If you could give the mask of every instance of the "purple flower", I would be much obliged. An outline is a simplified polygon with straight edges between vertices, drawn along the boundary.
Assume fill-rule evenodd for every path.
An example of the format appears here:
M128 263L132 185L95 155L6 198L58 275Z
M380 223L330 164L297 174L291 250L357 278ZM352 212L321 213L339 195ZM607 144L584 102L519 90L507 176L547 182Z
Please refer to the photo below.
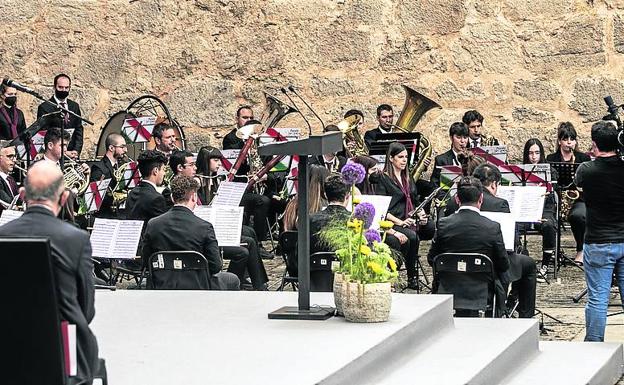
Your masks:
M353 214L354 218L362 220L366 229L370 227L373 221L375 214L375 207L370 203L364 202L357 205L354 210Z
M369 229L365 231L364 235L367 240L369 244L373 244L373 242L381 242L381 238L378 231L373 229Z
M342 168L341 172L343 179L346 184L351 185L360 183L364 180L366 173L364 166L360 164L352 162L347 162Z

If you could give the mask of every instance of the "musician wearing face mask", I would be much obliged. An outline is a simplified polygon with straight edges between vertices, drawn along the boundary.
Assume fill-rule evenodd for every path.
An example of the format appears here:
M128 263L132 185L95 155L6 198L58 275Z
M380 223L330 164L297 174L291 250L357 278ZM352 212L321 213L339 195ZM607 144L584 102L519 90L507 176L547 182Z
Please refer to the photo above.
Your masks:
M0 140L11 140L17 137L26 129L26 125L23 112L17 107L17 90L2 83L0 86Z
M370 175L371 183L376 183L376 194L390 196L391 198L386 219L394 223L393 229L388 230L387 234L395 237L401 245L394 245L387 242L391 248L402 251L406 264L408 283L408 288L413 289L418 287L416 272L416 263L418 256L420 238L425 239L432 239L434 230L433 221L428 221L428 216L422 211L412 218L410 215L418 205L418 197L416 185L407 169L408 157L407 150L403 144L394 141L388 148L384 173Z
M451 149L444 153L435 157L434 163L435 167L432 173L431 180L432 184L437 188L440 184L440 180L441 170L438 166L449 166L453 165L457 166L461 166L458 157L458 155L466 151L467 141L468 143L469 132L468 127L463 122L454 122L449 129L449 136L451 143Z
M561 122L558 128L557 140L557 148L556 152L547 156L546 161L551 162L582 163L591 160L589 156L577 150L578 145L577 140L577 133L571 122ZM584 201L580 197L573 202L567 220L569 221L576 244L576 252L575 262L579 265L583 265L583 244L585 229L585 223L586 209ZM567 186L561 186L565 190Z
M62 127L69 130L74 130L70 140L67 144L67 150L64 154L73 159L77 159L80 155L83 145L83 127L81 119L58 109L52 104L45 102L39 105L37 112L37 118L39 119L45 116L42 120L41 131L51 127ZM69 76L65 74L58 74L54 79L54 94L49 100L72 112L81 117L81 111L78 103L68 98L71 88L71 80Z

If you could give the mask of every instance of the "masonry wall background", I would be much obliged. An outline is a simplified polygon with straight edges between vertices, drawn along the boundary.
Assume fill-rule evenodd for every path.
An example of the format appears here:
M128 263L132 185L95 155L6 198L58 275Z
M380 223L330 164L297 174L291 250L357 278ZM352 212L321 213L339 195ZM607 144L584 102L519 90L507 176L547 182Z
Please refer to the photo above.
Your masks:
M477 108L486 118L485 129L508 145L517 157L526 138L539 137L551 150L558 121L572 120L580 134L581 149L588 150L590 123L607 113L602 97L610 94L620 104L624 102L624 0L252 0L3 0L0 4L0 73L34 87L45 95L51 95L52 79L57 72L68 72L74 80L72 96L81 103L83 114L97 123L86 130L87 150L91 155L102 127L110 115L124 108L139 95L150 93L161 97L185 129L191 149L205 143L220 144L220 137L231 128L235 111L240 104L253 104L258 117L262 113L265 90L279 96L279 87L294 83L327 123L339 121L345 111L354 107L365 111L366 129L375 127L375 106L388 102L400 111L405 97L400 84L406 84L437 100L445 109L430 112L419 126L439 154L448 148L447 127L468 109ZM18 102L30 124L36 115L36 102L28 95L20 94ZM305 127L301 118L292 115L281 125Z

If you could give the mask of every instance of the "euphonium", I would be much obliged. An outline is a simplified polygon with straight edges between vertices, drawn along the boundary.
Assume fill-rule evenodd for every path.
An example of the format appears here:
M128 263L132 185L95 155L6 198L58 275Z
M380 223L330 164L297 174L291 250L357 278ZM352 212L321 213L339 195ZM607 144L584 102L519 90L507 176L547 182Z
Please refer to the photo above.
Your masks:
M339 122L337 125L343 136L343 144L348 156L350 157L363 155L366 156L370 153L358 129L359 126L362 120L362 117L358 115L352 115Z
M403 132L413 132L421 119L428 111L434 108L442 108L438 103L414 90L407 86L403 85L406 95L404 105L396 124L392 126ZM411 168L410 172L414 180L418 180L425 169L425 164L427 160L431 161L433 150L430 141L422 134L419 143L419 157L417 161Z

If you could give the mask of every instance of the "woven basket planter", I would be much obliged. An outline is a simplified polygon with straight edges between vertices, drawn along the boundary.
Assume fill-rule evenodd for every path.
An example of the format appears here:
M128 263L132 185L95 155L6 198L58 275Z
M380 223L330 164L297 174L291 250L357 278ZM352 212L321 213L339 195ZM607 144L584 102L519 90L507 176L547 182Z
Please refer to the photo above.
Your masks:
M347 321L363 323L376 322L384 322L388 320L390 314L392 297L391 296L391 285L389 282L385 283L379 283L363 284L350 282L343 285L342 310Z

